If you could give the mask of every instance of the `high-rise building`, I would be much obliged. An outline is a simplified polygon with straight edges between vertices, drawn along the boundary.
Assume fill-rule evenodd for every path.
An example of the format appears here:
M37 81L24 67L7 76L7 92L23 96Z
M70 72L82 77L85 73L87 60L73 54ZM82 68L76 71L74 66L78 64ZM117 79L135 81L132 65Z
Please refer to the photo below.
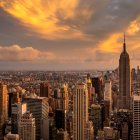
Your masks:
M12 104L17 103L21 102L20 101L19 94L18 92L9 92L8 95L8 117L11 117Z
M118 109L129 109L131 108L130 104L131 106L130 100L131 102L131 75L130 62L129 55L126 50L125 35L124 37L123 50L120 56L119 63L119 96L118 105Z
M60 108L58 109L68 110L68 88L66 84L62 84L61 88L60 89Z
M90 78L88 79L87 80L87 84L88 94L89 102L89 106L91 106L94 102L94 96L95 92L93 86L92 88L92 83Z
M7 114L8 116L7 111L7 85L0 84L0 140L3 140L3 126L5 122L7 119Z
M19 140L19 135L18 134L14 134L8 133L4 138L4 140Z
M46 138L46 133L43 133L45 129L48 118L49 109L48 98L46 97L36 97L32 96L34 97L27 97L23 99L23 102L27 103L27 110L31 112L32 113L34 118L35 118L36 128L36 140L40 140L42 137L42 139L46 139L45 136Z
M126 122L124 122L122 126L122 140L129 140L128 136L129 134L128 135L129 131L128 128L129 130L128 125L128 123ZM135 140L135 139L134 138L134 140Z
M66 130L66 110L60 109L56 109L55 114L55 121L56 127L57 129L61 129Z
M104 121L105 125L104 123L105 126L109 126L109 120L112 109L112 88L111 90L112 87L111 82L112 81L108 80L106 81L105 82L105 86L104 95L104 99L105 113L105 123Z
M17 134L18 132L18 125L22 115L27 111L27 108L26 103L14 103L16 104L12 104L11 115L12 129L12 131L10 131L14 134Z
M48 97L48 99L51 95L51 87L50 83L46 82L42 83L40 85L40 97Z
M99 104L95 105L97 104L92 104L90 112L90 116L93 123L94 129L94 135L96 138L98 130L102 129L101 128L102 122L102 108Z
M99 77L93 77L92 80L92 85L95 89L95 94L97 94L97 99L99 103L103 100L103 88L102 79Z
M29 112L25 112L27 113L23 114L19 123L19 133L20 139L25 140L36 140L35 135L35 118L33 118L33 115Z
M134 95L133 100L133 140L139 140L140 138L140 96L138 96Z
M73 114L74 112L73 117L74 117L73 120L73 128L74 140L87 140L88 138L87 123L88 125L88 93L86 84L82 83L77 83L76 88L75 95L74 93L73 108Z

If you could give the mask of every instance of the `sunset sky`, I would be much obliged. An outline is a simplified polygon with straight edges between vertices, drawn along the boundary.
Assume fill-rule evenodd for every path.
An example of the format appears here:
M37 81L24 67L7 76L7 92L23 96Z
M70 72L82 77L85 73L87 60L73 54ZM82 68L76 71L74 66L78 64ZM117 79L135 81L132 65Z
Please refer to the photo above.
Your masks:
M0 70L73 70L96 69L113 69L118 67L118 62L119 56L122 50L123 40L123 33L126 32L126 42L129 55L130 53L131 65L135 67L140 64L140 0L0 0Z

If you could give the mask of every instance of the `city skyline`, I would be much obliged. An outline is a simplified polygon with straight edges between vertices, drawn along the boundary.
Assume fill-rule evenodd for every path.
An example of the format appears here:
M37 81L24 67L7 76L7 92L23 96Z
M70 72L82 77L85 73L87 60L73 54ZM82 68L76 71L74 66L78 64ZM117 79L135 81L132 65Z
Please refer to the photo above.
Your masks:
M118 61L119 55L123 49L123 32L126 32L126 39L127 49L129 53L132 66L135 67L139 64L140 56L139 58L140 48L139 42L140 30L140 8L139 10L140 0L131 1L133 0L107 0L103 1L95 0L92 1L88 0L86 2L83 0L60 0L59 2L56 0L48 0L47 2L44 0L31 0L29 3L25 0L15 0L11 1L7 0L0 0L0 25L1 23L0 34L0 70L70 70L99 69L114 69L119 66Z

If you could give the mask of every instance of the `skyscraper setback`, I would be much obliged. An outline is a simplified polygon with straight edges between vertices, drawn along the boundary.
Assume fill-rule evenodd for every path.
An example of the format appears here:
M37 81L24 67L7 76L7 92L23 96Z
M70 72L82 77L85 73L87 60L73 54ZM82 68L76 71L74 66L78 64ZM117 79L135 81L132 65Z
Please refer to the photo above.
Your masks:
M129 55L126 50L125 35L124 36L123 50L120 56L119 63L119 96L118 105L118 109L130 109L131 93L131 75L130 64L130 60Z

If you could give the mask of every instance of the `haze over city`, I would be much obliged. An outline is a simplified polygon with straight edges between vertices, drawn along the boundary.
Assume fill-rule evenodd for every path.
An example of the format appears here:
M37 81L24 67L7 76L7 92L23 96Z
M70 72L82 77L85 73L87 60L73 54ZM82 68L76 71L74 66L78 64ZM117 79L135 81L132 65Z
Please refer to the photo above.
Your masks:
M122 50L123 37L123 33L126 32L126 39L127 49L130 55L131 65L136 67L140 58L140 44L139 40L140 32L140 7L139 9L140 1L138 0L103 0L105 1L97 0L59 0L59 2L55 0L34 0L26 1L28 0L1 0L0 3L0 64L0 70L73 70L96 69L113 69L118 67L118 61L119 55Z

